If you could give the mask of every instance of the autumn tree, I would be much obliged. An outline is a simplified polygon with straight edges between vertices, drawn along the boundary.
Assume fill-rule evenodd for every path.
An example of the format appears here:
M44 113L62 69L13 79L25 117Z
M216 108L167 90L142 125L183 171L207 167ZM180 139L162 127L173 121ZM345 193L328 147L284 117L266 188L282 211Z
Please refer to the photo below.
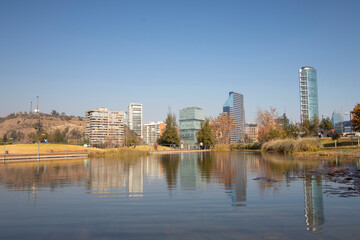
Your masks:
M360 130L360 104L357 104L354 108L352 112L351 111L352 117L352 129L357 132L359 132Z
M263 110L259 109L257 113L257 122L258 126L259 138L258 136L259 141L267 141L271 139L281 138L285 138L287 136L285 131L278 120L278 114L276 108L272 107L271 106L269 110Z
M201 128L197 133L197 141L198 143L202 143L206 146L211 146L215 145L215 138L210 125L209 120L207 117L204 122L203 120L201 123Z
M232 118L229 113L222 113L217 117L215 118L211 117L210 120L210 125L212 129L213 133L215 137L216 144L230 144L231 134L231 133L235 128L236 126L233 119Z

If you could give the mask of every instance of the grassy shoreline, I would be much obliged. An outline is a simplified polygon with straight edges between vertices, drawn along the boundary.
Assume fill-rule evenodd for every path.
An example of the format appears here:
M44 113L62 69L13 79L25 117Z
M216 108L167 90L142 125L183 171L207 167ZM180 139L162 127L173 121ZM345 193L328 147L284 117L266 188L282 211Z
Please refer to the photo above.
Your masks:
M302 139L290 139L276 140L264 143L248 143L216 145L210 151L257 151L292 154L293 156L302 158L311 157L360 157L360 149L354 141L354 146L350 145L347 139L340 139L338 142L340 147L332 147L333 141L330 139L306 138ZM63 153L89 153L89 158L104 158L102 157L113 158L135 156L147 156L151 152L155 151L154 146L144 145L138 146L134 148L130 147L113 148L109 149L90 148L78 145L41 143L40 145L36 144L15 144L0 146L0 154L4 154L5 150L9 154L36 154L39 146L40 154ZM158 151L169 151L169 147L158 146Z

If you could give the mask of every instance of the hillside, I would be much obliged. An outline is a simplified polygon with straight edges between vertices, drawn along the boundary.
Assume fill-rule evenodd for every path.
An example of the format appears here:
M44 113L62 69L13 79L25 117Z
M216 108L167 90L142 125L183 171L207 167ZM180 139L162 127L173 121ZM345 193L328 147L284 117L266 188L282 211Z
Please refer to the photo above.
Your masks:
M68 116L64 114L53 114L53 115L41 113L38 115L34 114L14 113L0 119L0 138L1 142L5 133L8 138L13 138L17 142L27 142L31 141L33 137L37 132L36 127L40 121L43 133L49 134L53 134L58 129L67 139L71 140L79 140L84 138L84 134L85 122L83 117Z

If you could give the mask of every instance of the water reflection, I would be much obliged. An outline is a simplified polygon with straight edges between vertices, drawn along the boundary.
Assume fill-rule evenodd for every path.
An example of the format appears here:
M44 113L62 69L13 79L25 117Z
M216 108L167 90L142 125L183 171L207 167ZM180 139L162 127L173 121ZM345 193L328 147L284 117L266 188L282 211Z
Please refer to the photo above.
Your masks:
M313 175L306 175L304 181L305 216L306 220L307 230L314 231L320 231L322 226L324 222L324 213L323 200L322 181L322 177Z
M35 207L42 191L49 190L53 192L59 189L77 187L92 196L110 198L118 197L141 200L149 194L167 195L172 196L175 192L179 195L195 196L199 198L208 191L212 191L211 196L219 202L226 198L226 205L239 209L244 209L252 206L248 199L270 198L269 193L275 193L279 191L294 188L293 181L300 184L300 197L304 195L304 211L302 205L300 210L305 212L305 224L303 215L298 214L304 226L310 231L318 231L323 229L325 220L322 181L321 176L313 175L307 175L303 180L295 177L306 170L333 167L359 167L359 161L348 161L336 159L330 160L300 160L292 159L288 156L259 153L243 153L220 152L218 153L204 153L169 155L154 155L130 159L92 159L33 163L7 164L0 165L0 184L10 191L28 191L33 198ZM155 193L152 193L152 185L157 186ZM253 180L259 176L261 180ZM166 203L166 199L160 199ZM282 195L286 200L286 195Z
M103 196L110 197L117 196L113 194L127 194L128 197L142 197L143 189L144 163L147 163L142 159L126 160L122 161L114 160L99 159L95 160L91 160L89 165L85 167L86 171L85 179L86 183L86 187L89 193L101 194Z

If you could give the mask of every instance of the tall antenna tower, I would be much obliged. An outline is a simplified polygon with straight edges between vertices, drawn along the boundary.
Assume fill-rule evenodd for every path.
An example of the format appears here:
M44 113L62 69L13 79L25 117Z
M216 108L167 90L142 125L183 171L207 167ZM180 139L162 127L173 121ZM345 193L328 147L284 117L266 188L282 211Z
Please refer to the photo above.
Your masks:
M37 96L37 110L36 111L38 115L39 113L39 96Z

